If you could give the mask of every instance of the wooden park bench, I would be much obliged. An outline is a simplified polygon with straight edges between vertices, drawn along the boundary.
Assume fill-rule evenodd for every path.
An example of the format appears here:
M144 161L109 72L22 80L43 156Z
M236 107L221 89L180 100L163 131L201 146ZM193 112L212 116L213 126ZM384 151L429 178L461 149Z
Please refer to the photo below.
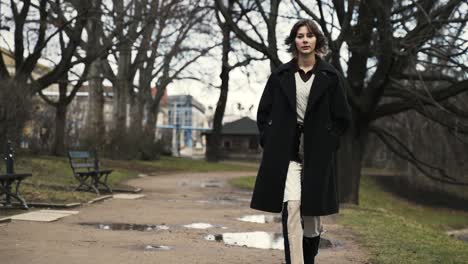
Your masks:
M20 186L22 181L26 178L33 175L30 173L14 173L14 154L11 142L7 142L5 154L5 158L6 170L5 174L0 174L0 197L4 195L5 199L0 201L4 207L12 207L11 197L17 200L23 208L28 209L28 205L24 199L20 194ZM11 187L14 186L14 188Z
M108 192L112 193L112 189L110 187L107 183L108 176L113 172L113 170L100 168L100 162L96 151L92 152L88 151L69 151L68 155L72 171L75 178L79 181L79 185L74 189L77 190L92 191L96 192L96 194L100 195L99 187L102 186Z

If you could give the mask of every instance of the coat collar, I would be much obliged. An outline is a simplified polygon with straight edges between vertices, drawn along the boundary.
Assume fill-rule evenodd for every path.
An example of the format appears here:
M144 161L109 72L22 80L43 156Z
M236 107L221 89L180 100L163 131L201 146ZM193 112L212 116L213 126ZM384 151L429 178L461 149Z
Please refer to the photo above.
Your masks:
M336 70L335 69L332 65L325 61L320 57L316 55L316 71L318 72L320 71L328 73L336 74ZM297 68L297 60L298 59L294 58L293 59L286 63L279 66L276 71L279 73L281 73L285 71L294 72Z
M318 56L316 56L316 70L314 80L311 88L305 115L309 112L311 108L318 100L327 88L330 81L330 74L336 75L336 71L331 64L326 62ZM297 68L297 65L294 59L282 65L277 68L277 72L280 77L280 85L287 98L290 105L293 110L296 111L296 88L294 74Z

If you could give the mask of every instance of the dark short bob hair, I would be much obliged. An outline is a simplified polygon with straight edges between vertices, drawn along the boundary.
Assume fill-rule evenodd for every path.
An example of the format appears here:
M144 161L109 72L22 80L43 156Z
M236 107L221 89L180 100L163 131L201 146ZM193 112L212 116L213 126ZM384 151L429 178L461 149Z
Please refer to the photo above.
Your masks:
M327 45L327 41L322 31L314 21L310 19L302 19L295 23L290 32L289 36L285 39L285 43L288 47L288 52L292 53L295 58L297 55L297 49L295 43L295 39L298 31L301 26L306 26L311 33L316 37L316 44L315 51L320 55L324 55L327 53L328 49Z

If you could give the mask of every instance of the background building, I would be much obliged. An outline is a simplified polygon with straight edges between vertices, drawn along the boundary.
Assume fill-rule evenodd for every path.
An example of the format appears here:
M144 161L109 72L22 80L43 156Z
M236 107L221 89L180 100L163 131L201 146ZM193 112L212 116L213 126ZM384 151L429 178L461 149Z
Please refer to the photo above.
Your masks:
M205 149L205 142L202 136L202 132L208 129L208 120L206 114L205 116L206 109L202 104L190 95L174 95L168 97L168 114L169 126L174 126L173 131L173 146L176 152L180 151L183 154L188 155L192 155L193 151L200 153L204 153Z
M220 148L221 154L221 158L226 159L260 159L262 151L259 142L259 133L256 122L248 117L244 117L235 121L223 124L221 134L221 144ZM211 139L211 130L204 133L206 136L206 141L209 143Z

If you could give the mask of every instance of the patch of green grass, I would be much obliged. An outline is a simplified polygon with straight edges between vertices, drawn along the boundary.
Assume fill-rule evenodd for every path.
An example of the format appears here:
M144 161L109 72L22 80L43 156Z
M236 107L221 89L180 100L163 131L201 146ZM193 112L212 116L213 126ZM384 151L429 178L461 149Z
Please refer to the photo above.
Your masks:
M370 263L379 264L428 264L432 263L455 264L468 263L468 247L466 243L450 237L443 232L449 229L468 227L468 213L440 208L434 208L426 206L420 206L394 196L390 193L383 191L371 177L363 176L361 180L360 195L360 206L351 206L341 210L339 221L358 235L360 242L370 253ZM240 177L230 181L235 186L248 189L253 189L255 177Z
M244 177L240 177L232 179L228 182L232 185L238 188L250 190L252 190L255 183L256 176L246 176Z
M73 188L77 186L78 182L73 176L68 159L64 157L40 156L25 156L18 158L15 162L15 172L32 172L33 176L24 180L21 186L21 193L25 200L31 202L44 202L59 203L82 202L88 201L98 196L94 193L90 192L85 192L73 191ZM119 168L116 168L112 174L108 177L108 182L111 187L115 187L125 180L137 176L137 171L131 171ZM111 168L104 165L103 168Z
M425 263L468 263L468 252L466 243L450 237L443 232L452 228L460 228L468 226L468 213L438 208L416 205L396 197L389 193L382 190L372 178L363 175L361 180L360 195L360 205L340 210L340 222L351 229L362 238L362 244L371 252L371 262L384 264L403 263L408 264Z
M96 197L96 194L89 192L75 192L71 190L79 183L73 176L68 159L64 157L42 156L18 155L15 161L15 171L19 173L22 172L32 172L33 176L26 179L21 186L21 194L28 202L50 202L57 203L84 202ZM114 170L108 179L108 184L113 188L120 186L124 180L136 177L140 173L148 173L157 174L169 172L198 172L221 171L247 171L256 170L254 168L237 164L230 164L221 162L217 163L210 163L203 160L194 160L186 158L167 157L163 156L160 160L154 161L112 160L102 159L101 163L103 168ZM0 169L4 170L1 164Z

